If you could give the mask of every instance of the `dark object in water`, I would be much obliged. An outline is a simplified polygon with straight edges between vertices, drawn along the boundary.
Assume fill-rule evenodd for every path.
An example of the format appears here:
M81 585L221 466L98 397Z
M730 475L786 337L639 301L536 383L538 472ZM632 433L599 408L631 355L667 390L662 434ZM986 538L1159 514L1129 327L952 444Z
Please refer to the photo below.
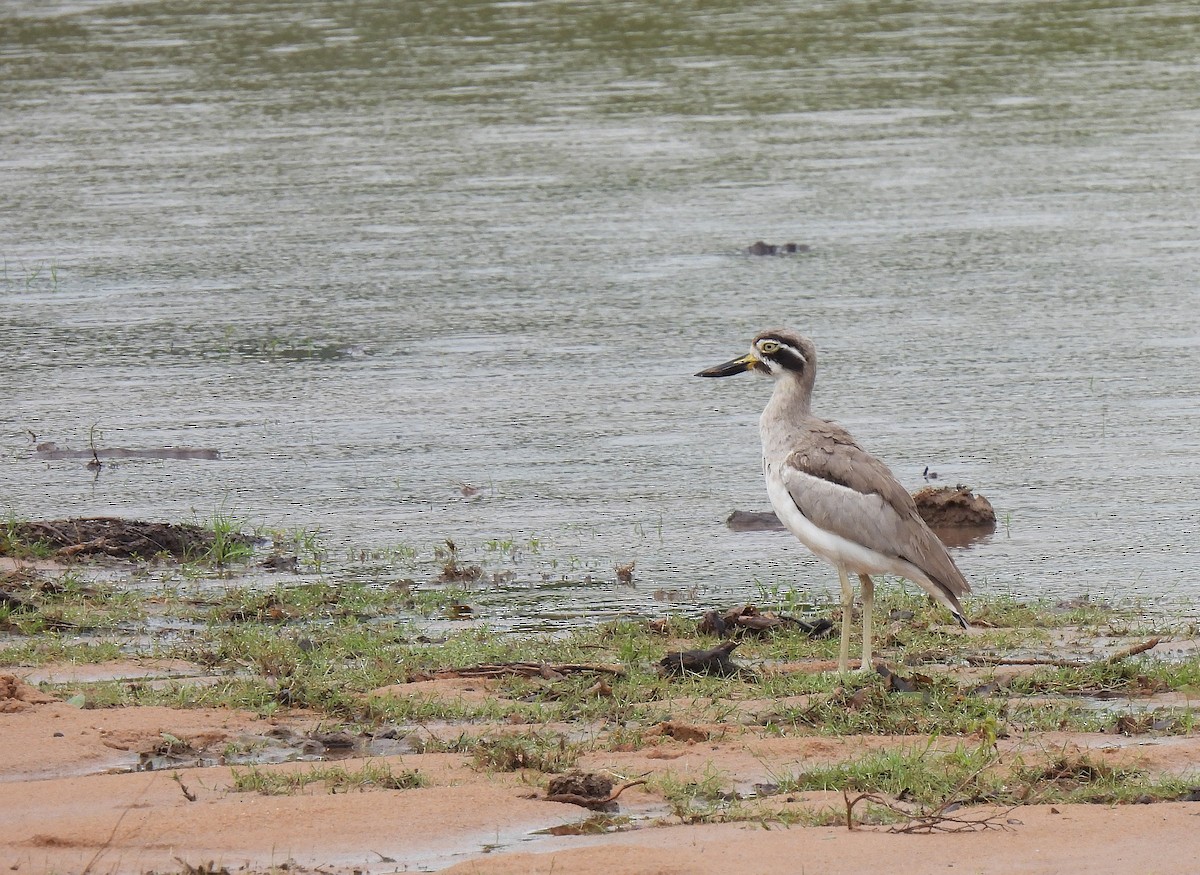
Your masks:
M773 511L758 512L735 510L726 518L726 525L730 530L739 532L756 531L783 531L785 528Z
M684 675L689 673L704 674L722 677L732 677L751 673L746 669L732 661L730 654L739 644L735 641L728 641L709 649L668 652L658 664L662 675Z
M0 542L0 554L4 554L11 544L39 544L54 550L56 558L69 559L81 556L105 555L117 558L134 558L149 559L166 554L178 559L201 557L214 546L216 539L214 532L196 525L148 522L101 517L15 523L9 528L6 540ZM249 546L255 543L255 538L231 532L223 537L227 540Z
M833 628L832 621L823 618L813 621L805 621L771 612L760 612L755 605L743 605L721 613L715 610L707 612L699 624L698 631L703 634L714 634L720 637L755 635L761 636L767 633L785 628L796 629L813 638L822 637Z
M762 256L788 255L809 252L812 248L807 244L798 244L791 242L780 245L770 244L760 240L748 247L745 251L747 255Z
M100 448L84 450L61 449L53 442L45 442L37 445L35 451L38 458L46 460L91 459L94 466L99 459L116 458L135 458L181 460L220 460L220 452L215 449L176 447L137 449L123 448Z
M276 552L269 556L258 565L267 570L286 572L299 573L299 558L294 554L277 553Z

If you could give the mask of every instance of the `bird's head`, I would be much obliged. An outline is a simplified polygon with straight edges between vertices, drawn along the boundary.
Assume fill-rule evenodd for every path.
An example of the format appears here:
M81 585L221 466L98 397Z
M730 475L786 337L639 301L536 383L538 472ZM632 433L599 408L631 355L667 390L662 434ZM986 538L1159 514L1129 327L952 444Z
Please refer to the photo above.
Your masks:
M760 332L753 340L748 354L698 372L695 376L706 377L725 377L749 371L755 371L778 379L787 376L811 380L815 366L815 347L811 341L794 330L783 328Z

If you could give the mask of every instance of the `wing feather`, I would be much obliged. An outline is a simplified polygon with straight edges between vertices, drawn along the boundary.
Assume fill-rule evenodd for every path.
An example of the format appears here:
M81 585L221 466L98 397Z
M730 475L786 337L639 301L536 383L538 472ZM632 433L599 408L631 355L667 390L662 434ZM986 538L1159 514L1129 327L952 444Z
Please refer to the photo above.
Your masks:
M804 448L793 452L786 459L781 473L789 493L801 512L818 526L883 554L903 559L918 567L937 585L947 591L953 602L971 589L942 543L921 518L913 499L885 465L860 447L844 429L834 423L822 422L810 431Z

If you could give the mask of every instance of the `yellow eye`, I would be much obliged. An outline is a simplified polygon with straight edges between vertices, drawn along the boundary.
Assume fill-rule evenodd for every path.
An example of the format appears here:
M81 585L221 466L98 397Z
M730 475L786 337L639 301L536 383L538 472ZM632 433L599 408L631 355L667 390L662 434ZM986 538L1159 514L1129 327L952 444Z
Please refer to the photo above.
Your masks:
M764 340L759 343L759 351L765 354L770 355L779 351L780 347L780 343L773 340Z

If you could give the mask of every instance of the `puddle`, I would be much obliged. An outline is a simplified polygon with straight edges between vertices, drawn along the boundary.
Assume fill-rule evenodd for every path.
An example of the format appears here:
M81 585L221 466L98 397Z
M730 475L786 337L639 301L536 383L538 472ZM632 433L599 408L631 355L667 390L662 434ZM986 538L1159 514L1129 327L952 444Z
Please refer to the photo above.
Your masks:
M110 662L90 664L53 665L31 668L15 668L10 670L29 684L79 684L118 680L168 681L174 679L186 679L200 681L210 680L209 671L196 665L179 660L165 660L157 662Z
M278 727L265 734L243 733L216 746L197 750L184 743L165 742L158 750L141 753L136 761L123 771L145 771L193 768L224 765L229 766L269 765L290 762L335 762L345 760L413 754L422 751L414 735L399 731L387 731L371 736L354 736L346 732L298 734L284 727Z

